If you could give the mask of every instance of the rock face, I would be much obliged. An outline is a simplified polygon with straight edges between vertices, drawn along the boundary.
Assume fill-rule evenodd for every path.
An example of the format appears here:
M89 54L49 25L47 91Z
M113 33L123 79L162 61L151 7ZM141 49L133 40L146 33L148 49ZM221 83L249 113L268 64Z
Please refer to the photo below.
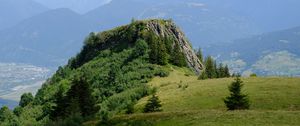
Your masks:
M183 52L186 58L186 61L189 67L192 68L198 75L204 68L204 66L200 61L196 55L191 45L187 39L184 34L172 21L168 20L150 20L146 22L147 28L148 30L153 32L157 35L163 37L168 36L172 36L174 39L173 48L177 42L178 46L179 45L181 50L179 51Z

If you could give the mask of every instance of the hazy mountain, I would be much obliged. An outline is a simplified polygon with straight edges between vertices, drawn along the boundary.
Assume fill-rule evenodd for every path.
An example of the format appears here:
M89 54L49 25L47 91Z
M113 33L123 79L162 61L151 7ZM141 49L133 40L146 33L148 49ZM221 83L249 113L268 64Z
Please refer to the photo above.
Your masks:
M109 2L111 0L34 0L48 7L53 9L62 8L67 8L71 9L76 12L82 14L87 12L100 6Z
M5 55L1 55L0 62L13 62L33 64L45 66L48 65L52 65L56 66L65 62L67 58L75 54L79 50L81 45L84 38L89 32L89 25L88 21L83 20L80 15L68 9L55 9L35 16L25 20L17 25L7 30L0 32L1 44L6 46L0 46L0 52Z
M177 0L173 1L166 0L162 1L154 0L155 1L132 0L114 0L107 4L102 6L86 14L85 17L95 22L96 26L100 26L104 29L108 29L116 26L128 23L133 18L139 19L156 18L162 18L167 19L172 18L179 26L183 28L187 35L195 46L200 46L207 45L211 43L217 43L230 41L230 40L243 37L257 33L258 28L245 18L245 17L234 14L227 10L220 8L212 3L205 1L205 3L191 0L181 1Z
M0 30L11 27L12 26L27 18L31 17L34 15L44 12L44 11L49 10L44 6L31 0L0 0Z
M0 59L3 62L19 62L45 66L50 64L56 66L65 62L69 57L78 52L86 35L91 31L100 31L112 28L130 22L132 18L138 19L153 18L158 18L173 19L185 32L195 48L200 47L206 47L213 44L219 45L222 43L230 42L236 39L248 37L257 34L274 29L281 29L290 26L297 25L300 20L300 16L296 13L300 11L297 7L299 2L295 0L279 1L274 2L269 0L265 0L258 2L257 0L244 2L237 0L168 0L155 0L151 1L141 0L114 0L106 4L95 4L94 0L89 2L82 0L76 4L86 9L90 9L99 6L99 7L83 15L78 14L67 9L58 9L45 12L25 20L12 28L0 32L1 44L7 45L0 47L0 51L3 55ZM38 2L51 3L55 3L72 9L72 6L66 5L75 5L74 1L53 1L45 0ZM83 3L93 4L93 7L89 7ZM294 17L292 21L291 17Z
M5 106L7 106L12 109L18 105L18 102L10 100L8 100L0 98L0 107Z
M264 74L270 75L274 74L283 75L300 75L300 71L293 71L295 70L300 69L300 50L299 52L300 46L300 27L296 27L290 29L274 32L259 35L243 39L239 39L230 44L226 44L218 46L211 46L207 48L203 48L206 54L212 54L219 59L233 64L237 63L243 66L242 70L254 69L254 71ZM263 68L262 64L268 65L264 67L273 66L273 69L268 67L269 68ZM269 69L266 71L260 71L264 69ZM281 67L280 69L277 67Z

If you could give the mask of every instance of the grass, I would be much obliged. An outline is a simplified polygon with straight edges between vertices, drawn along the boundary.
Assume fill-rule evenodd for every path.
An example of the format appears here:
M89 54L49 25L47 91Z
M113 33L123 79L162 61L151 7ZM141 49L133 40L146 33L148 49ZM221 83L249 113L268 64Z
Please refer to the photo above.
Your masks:
M202 125L206 126L221 125L243 125L259 125L263 126L268 125L280 126L285 125L300 125L300 78L264 77L242 78L244 85L243 92L249 95L251 104L250 110L242 111L226 111L226 108L223 102L223 98L229 95L228 87L234 78L203 80L197 80L197 76L191 75L188 70L181 68L174 68L168 77L164 78L155 77L149 84L153 87L157 87L157 94L162 102L162 106L163 112L157 113L145 114L141 113L148 97L141 99L135 106L135 114L129 115L120 115L113 118L110 125L127 125L146 126L150 125L161 126L185 126Z
M239 111L232 111L232 112L216 110L202 110L198 111L173 112L167 112L147 114L136 114L128 116L123 116L115 117L113 121L110 125L123 126L129 125L136 126L151 126L149 125L158 126L221 126L219 125L226 126L238 125L245 126L251 126L255 125L260 126L265 126L269 125L276 126L292 125L296 126L300 124L300 112L298 111Z

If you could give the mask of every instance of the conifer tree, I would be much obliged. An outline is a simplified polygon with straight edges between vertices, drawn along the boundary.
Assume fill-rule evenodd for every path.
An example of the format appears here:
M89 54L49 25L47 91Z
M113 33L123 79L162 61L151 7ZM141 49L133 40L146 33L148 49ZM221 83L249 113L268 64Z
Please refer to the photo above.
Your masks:
M230 72L227 64L224 68L224 77L230 77L230 75L231 77Z
M150 99L149 98L147 104L145 106L144 111L145 113L156 112L162 111L161 107L162 105L161 106L160 101L158 97L159 96L153 95L152 96Z
M243 94L242 94L241 90L243 85L241 80L239 76L238 75L233 83L229 86L230 96L226 97L224 100L224 102L228 110L236 110L249 109L250 105L249 103L249 99L247 95Z
M223 78L226 77L225 68L222 63L220 63L217 70L219 74L219 78Z
M202 71L198 78L199 80L203 80L208 79L207 75L205 71Z
M215 77L212 78L221 78L220 75L222 73L219 73L217 63L214 59L214 65L213 70L215 73Z
M172 55L172 62L175 63L173 64L178 66L181 67L186 66L186 62L185 57L183 53L183 51L182 53L179 45L179 44L175 42L175 44Z
M149 38L150 51L149 54L150 62L156 64L157 63L158 49L157 50L158 46L157 43L158 45L158 43L155 38L154 35L151 34Z
M23 107L27 106L28 104L34 100L34 98L32 94L33 93L24 93L21 97L21 99L19 103L20 106Z
M60 86L57 93L55 95L55 100L56 106L53 106L55 107L51 110L50 111L50 119L54 120L60 118L58 117L63 117L67 115L66 110L67 105L65 96L64 95L64 91L62 87L63 86Z
M55 100L56 105L54 108L54 110L50 112L50 118L53 120L61 118L64 119L72 115L80 113L82 117L93 116L97 111L95 98L92 95L92 91L84 77L80 76L76 76L74 80L72 81L72 85L71 87L66 94L66 96L64 96L64 91L61 87L56 94L56 102Z
M81 76L79 78L75 78L72 83L71 89L67 92L67 96L66 97L69 101L68 107L69 107L73 108L71 110L73 111L77 109L77 107L79 107L80 113L81 113L83 117L90 116L91 116L96 113L97 110L95 104L96 106L96 102L95 99L92 95L92 90L86 80ZM71 112L70 114L75 114ZM77 105L78 103L78 106L76 106Z
M213 58L210 56L208 56L205 61L205 67L206 65L205 71L207 75L208 78L213 79L211 78L216 78L216 75L214 62Z
M167 50L165 46L165 43L163 41L159 41L158 44L157 53L158 51L157 60L158 58L157 64L162 65L166 65L168 62L168 57Z
M202 49L200 48L198 49L196 54L199 60L203 63L203 56Z

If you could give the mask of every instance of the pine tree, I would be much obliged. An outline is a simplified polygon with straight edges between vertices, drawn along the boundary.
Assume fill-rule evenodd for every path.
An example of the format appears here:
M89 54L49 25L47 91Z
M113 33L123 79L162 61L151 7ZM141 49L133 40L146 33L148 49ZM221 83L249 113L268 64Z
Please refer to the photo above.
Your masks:
M19 106L24 107L26 106L34 100L34 98L32 94L33 93L24 93L21 97L21 99L19 103Z
M150 47L150 51L149 54L150 62L154 64L157 64L158 60L157 58L158 54L158 48L157 50L158 46L158 43L155 38L154 35L151 34L149 38Z
M172 55L172 60L173 64L178 66L181 67L186 66L186 62L185 57L183 53L183 51L182 53L179 45L179 44L175 42L175 44Z
M203 54L201 48L199 48L196 54L199 60L203 63Z
M165 46L165 43L163 41L159 41L161 42L158 42L158 46L157 50L158 48L157 53L158 51L157 60L158 58L157 64L162 65L166 65L168 62L168 57L167 50Z
M67 104L66 100L67 101L64 95L64 91L62 87L63 86L60 86L56 94L55 95L55 102L56 106L54 106L52 110L50 107L50 119L54 120L59 118L60 117L65 117L67 115L66 110ZM46 112L45 115L47 114Z
M224 69L224 77L230 77L231 75L227 64Z
M217 63L218 62L214 61L214 65L213 69L215 70L213 70L215 73L215 77L212 78L221 78L220 75L222 73L219 73Z
M70 89L67 92L65 97L63 88L60 88L56 94L55 98L57 99L55 101L56 105L53 110L53 111L50 112L50 117L52 120L59 119L64 119L70 116L70 115L79 114L84 117L91 116L93 116L97 111L95 98L92 95L92 91L87 82L82 76L76 76L74 80L72 81L72 85Z
M225 103L228 110L236 110L249 109L250 105L249 103L249 99L247 95L241 93L241 89L243 85L241 80L239 76L238 75L233 83L229 86L230 96L229 96L224 99L224 103Z
M150 99L149 98L147 104L145 106L144 111L145 113L156 112L162 111L161 107L162 105L161 106L160 101L158 97L159 96L153 95L152 96Z
M207 75L205 71L202 71L198 78L199 80L203 80L208 79Z
M220 63L217 70L219 74L219 78L223 78L226 77L225 73L225 69L222 63Z
M67 92L67 96L66 97L69 101L68 107L72 109L70 110L73 111L68 113L73 114L77 112L74 110L79 109L76 107L79 107L80 112L83 117L91 116L97 112L95 99L92 95L92 91L89 85L85 79L81 76L81 77L74 79L72 83L71 89Z
M216 78L216 75L214 62L213 58L210 56L208 56L205 61L205 67L206 65L205 71L207 75L208 78L213 79L211 78Z

